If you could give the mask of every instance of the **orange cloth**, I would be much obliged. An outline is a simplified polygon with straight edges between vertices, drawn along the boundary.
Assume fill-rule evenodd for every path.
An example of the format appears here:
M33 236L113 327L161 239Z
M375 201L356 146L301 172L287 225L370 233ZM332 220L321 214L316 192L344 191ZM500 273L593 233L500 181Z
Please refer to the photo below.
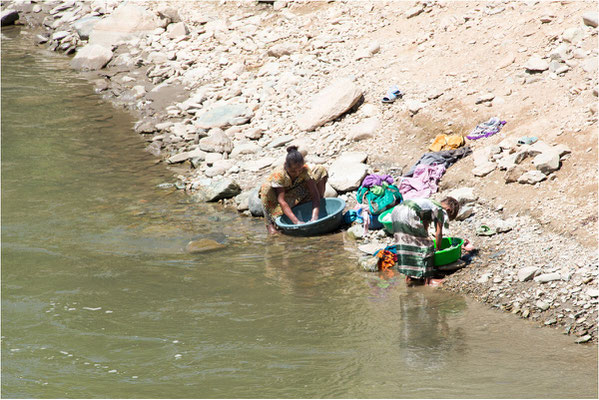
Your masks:
M460 147L464 144L464 140L462 136L457 134L450 135L448 136L444 134L440 134L435 137L432 143L429 147L429 151L430 150L434 152L445 150L451 150L456 149Z

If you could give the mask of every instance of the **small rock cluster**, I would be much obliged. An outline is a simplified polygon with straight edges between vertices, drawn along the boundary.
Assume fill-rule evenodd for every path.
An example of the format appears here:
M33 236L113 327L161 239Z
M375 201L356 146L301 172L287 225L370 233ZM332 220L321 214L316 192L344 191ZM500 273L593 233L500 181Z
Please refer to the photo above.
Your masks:
M544 180L560 167L561 163L571 151L567 146L562 144L551 146L542 141L537 141L532 144L518 144L514 138L507 138L497 145L481 148L474 151L472 156L474 161L475 167L472 171L475 176L480 177L487 175L496 169L505 171L504 178L506 183L517 182L521 184L535 184ZM526 161L532 159L532 165L527 166Z

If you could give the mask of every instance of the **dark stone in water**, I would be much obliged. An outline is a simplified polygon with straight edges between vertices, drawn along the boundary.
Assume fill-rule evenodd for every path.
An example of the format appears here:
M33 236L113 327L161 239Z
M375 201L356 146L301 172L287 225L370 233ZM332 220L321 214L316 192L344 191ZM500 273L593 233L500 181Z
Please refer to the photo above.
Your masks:
M1 13L1 26L6 26L14 24L19 18L19 14L16 10L9 9L5 10Z

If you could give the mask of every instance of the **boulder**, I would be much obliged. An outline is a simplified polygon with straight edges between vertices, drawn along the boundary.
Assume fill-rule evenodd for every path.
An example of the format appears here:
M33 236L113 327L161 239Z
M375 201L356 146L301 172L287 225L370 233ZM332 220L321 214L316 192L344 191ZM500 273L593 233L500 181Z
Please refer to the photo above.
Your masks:
M201 115L195 125L202 129L221 128L227 127L233 125L240 125L247 122L251 119L252 114L246 104L226 104L215 107Z
M233 149L233 144L230 138L220 129L216 128L217 129L211 129L208 136L200 139L199 144L199 148L204 151L208 152L225 153L230 153Z
M360 185L363 179L367 174L367 165L359 162L355 162L345 159L339 159L332 163L329 169L329 177L328 181L336 191L341 193L357 189Z
M574 44L578 43L578 42L584 38L585 34L584 30L578 27L570 27L572 28L568 28L563 32L562 37L563 41Z
M262 147L254 143L243 143L234 147L231 153L231 157L234 158L241 154L254 154L258 152L262 149Z
M251 190L248 199L248 208L252 216L256 217L260 217L264 215L264 211L261 199L260 200L259 194L260 186Z
M363 92L352 80L345 78L336 80L316 95L312 100L310 108L297 118L297 122L300 129L304 131L311 131L340 116L351 108L362 98Z
M77 32L81 40L88 40L91 33L96 24L102 19L97 16L89 16L80 19L73 23L73 27Z
M496 164L492 162L488 161L487 162L478 166L472 170L472 172L475 176L479 177L483 177L487 175L496 169Z
M529 171L525 173L518 178L518 183L525 184L535 184L542 181L546 179L546 175L542 173L543 172L536 170L532 170L534 171Z
M325 186L325 190L324 197L327 198L331 198L338 197L338 194L336 190L332 187L328 181L327 182Z
M517 182L519 179L526 171L523 166L516 165L507 169L505 174L504 177L506 183L510 183Z
M539 269L536 267L525 267L518 270L517 275L519 281L522 282L530 280L538 273Z
M13 9L7 9L3 11L2 12L0 17L1 19L1 26L6 26L14 24L19 18L19 16L18 11L17 11Z
M582 16L583 19L583 23L588 26L590 26L596 28L598 27L598 12L596 11L588 11L590 12L585 12Z
M209 184L203 184L199 186L197 191L193 196L196 201L205 202L215 202L222 199L232 198L241 193L241 189L235 181L229 178L222 178L213 181Z
M147 34L162 26L162 23L158 17L141 6L126 2L114 10L114 12L107 17L97 22L89 36L89 44L98 44L106 47L110 47L122 41L126 41L142 35Z
M207 154L199 149L195 149L195 150L184 152L174 155L167 159L167 162L170 164L178 163L193 159L198 160L204 160Z
M275 148L283 146L290 142L294 140L296 138L292 135L284 135L276 137L268 144L267 148Z
M263 169L272 165L275 159L270 157L266 157L260 159L244 162L240 164L241 169L252 172L257 172Z
M471 216L474 212L474 209L471 204L467 204L460 207L458 214L456 217L457 222L458 221L462 221L466 219Z
M98 70L102 68L112 59L113 55L111 50L103 46L93 44L89 44L78 50L78 51L71 61L71 67L78 70Z
M353 163L365 163L367 159L368 155L366 152L363 152L356 151L352 152L345 152L340 155L337 159L336 161L341 161Z
M549 63L546 61L542 59L537 55L533 55L524 66L527 71L536 72L541 72L549 69Z
M464 187L462 188L455 189L447 193L447 195L454 198L462 205L475 202L479 198L474 193L474 189L469 187Z
M183 22L178 22L176 23L172 23L167 26L166 33L167 37L171 39L176 39L187 35L189 32L186 26Z
M538 170L547 175L556 170L560 168L560 157L558 151L552 150L537 155L533 160L533 164Z
M381 128L381 124L377 117L372 117L366 119L352 128L348 137L352 140L357 141L371 138L375 136L377 132Z
M562 279L561 275L558 273L546 273L548 274L543 274L539 275L534 278L535 281L540 283L544 283Z

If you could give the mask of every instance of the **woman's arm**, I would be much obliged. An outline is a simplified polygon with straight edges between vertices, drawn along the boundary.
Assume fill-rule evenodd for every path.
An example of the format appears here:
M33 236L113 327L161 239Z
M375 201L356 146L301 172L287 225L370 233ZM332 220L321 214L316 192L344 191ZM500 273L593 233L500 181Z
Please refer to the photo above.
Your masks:
M285 189L283 188L275 188L275 189L277 193L277 200L280 205L283 212L294 224L300 224L299 220L292 211L285 199Z
M441 221L437 221L436 224L436 231L435 236L436 246L436 250L440 250L441 249L442 241L442 234L443 224Z
M310 179L306 181L311 195L313 211L312 209L312 217L310 221L316 221L319 217L320 195L318 189L314 180Z

